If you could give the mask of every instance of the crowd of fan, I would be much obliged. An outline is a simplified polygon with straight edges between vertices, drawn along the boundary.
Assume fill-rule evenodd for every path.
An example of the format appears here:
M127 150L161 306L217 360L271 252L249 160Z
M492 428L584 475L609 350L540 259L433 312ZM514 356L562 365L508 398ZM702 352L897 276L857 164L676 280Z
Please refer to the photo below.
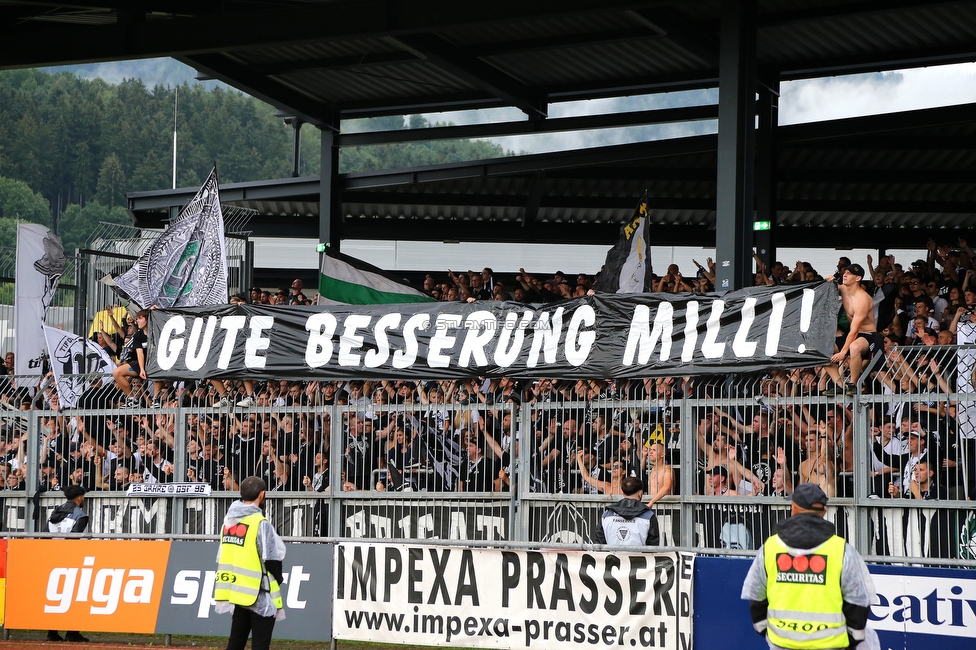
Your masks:
M3 419L2 470L7 489L25 488L26 432L13 410L59 411L41 418L41 490L57 490L75 482L89 489L124 490L133 482L197 481L232 491L245 476L262 475L274 491L330 491L332 445L340 445L337 484L343 490L497 492L509 490L523 476L534 493L620 494L620 482L629 475L643 479L650 504L678 492L681 472L694 471L696 493L732 497L789 495L794 484L814 481L831 496L854 496L854 444L870 445L870 493L880 498L965 499L976 497L976 431L968 425L970 405L950 400L960 361L955 349L934 347L951 342L961 318L976 323L976 279L970 262L976 255L961 240L957 249L929 244L927 258L904 268L887 255L874 267L870 256L864 284L874 297L876 323L885 336L884 359L863 379L866 394L900 397L875 400L868 410L874 440L854 440L853 400L832 394L833 383L824 367L774 370L760 377L739 375L616 381L474 379L462 381L153 382L144 369L145 311L133 316L114 304L97 314L89 335L120 362L113 384L93 386L82 398L81 408L116 409L111 416L78 416L61 409L52 377L26 387L19 378L4 377L0 401L9 411ZM448 273L443 282L428 274L423 289L440 300L508 300L542 302L587 294L594 279L580 273L573 281L562 273L544 279L521 272L510 287L486 269L481 273ZM709 259L690 282L674 264L655 282L657 292L711 291L715 267ZM757 258L757 285L813 281L821 278L808 264L797 263L792 272L777 261L767 270ZM681 403L684 396L697 400L691 418L697 459L681 463ZM300 280L288 292L266 293L257 288L234 301L307 305ZM158 408L193 408L185 421L187 445L176 447L176 411ZM518 444L529 444L527 471L517 471ZM335 405L339 411L310 408ZM4 366L12 373L12 353Z

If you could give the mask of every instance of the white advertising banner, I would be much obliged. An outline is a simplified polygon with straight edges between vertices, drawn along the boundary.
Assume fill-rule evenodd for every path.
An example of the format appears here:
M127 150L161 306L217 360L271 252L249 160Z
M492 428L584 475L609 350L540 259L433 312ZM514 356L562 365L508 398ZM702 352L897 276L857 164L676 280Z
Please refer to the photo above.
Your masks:
M976 579L957 577L964 572L943 572L942 576L919 575L915 573L899 575L877 573L872 566L872 575L878 596L871 607L869 625L877 631L960 637L972 639L976 636Z
M153 484L139 483L132 483L127 487L126 496L132 496L144 495L151 496L210 496L212 492L210 483L194 482L178 482L176 483L157 483Z
M356 640L402 644L545 650L603 647L659 648L681 650L692 649L693 553L621 553L477 549L369 543L344 543L336 546L334 633L336 640Z

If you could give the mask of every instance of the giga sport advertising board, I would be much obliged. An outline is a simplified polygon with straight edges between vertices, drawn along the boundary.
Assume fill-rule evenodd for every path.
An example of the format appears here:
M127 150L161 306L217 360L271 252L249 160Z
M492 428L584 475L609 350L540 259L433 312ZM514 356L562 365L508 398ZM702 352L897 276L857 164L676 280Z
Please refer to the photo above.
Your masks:
M231 616L214 614L212 597L218 544L214 542L95 540L40 540L12 539L7 541L5 626L11 629L68 629L88 631L222 636L229 633ZM286 617L275 626L276 639L327 640L331 638L332 545L322 544L288 544L283 567L285 581L282 587Z

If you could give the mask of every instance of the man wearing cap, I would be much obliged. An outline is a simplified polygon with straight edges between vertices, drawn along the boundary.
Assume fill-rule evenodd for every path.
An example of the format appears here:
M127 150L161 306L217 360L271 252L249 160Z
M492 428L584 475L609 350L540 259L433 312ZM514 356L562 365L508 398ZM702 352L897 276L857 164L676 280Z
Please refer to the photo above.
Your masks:
M920 462L934 461L931 466L939 467L938 458L933 459L934 454L930 454L927 449L927 437L925 431L921 429L918 422L912 422L907 433L907 453L895 455L886 452L877 441L873 444L873 452L886 466L902 468L900 484L889 483L888 490L890 495L896 497L900 494L908 494L910 490L910 483L914 476L916 466Z
M865 364L865 354L869 358L879 351L883 350L884 338L877 330L874 319L873 300L860 283L865 273L860 264L851 264L844 271L838 288L849 328L845 335L838 337L836 345L837 351L831 358L831 363L826 366L827 371L839 388L842 384L839 368L833 364L841 364L850 355L850 381L843 390L847 394L852 395ZM834 277L830 276L825 280L833 281Z
M48 522L49 532L60 533L77 533L84 532L88 525L89 517L82 508L87 490L82 485L70 485L63 491L66 501L55 509L51 515Z
M80 485L70 485L63 491L66 501L55 509L49 518L48 527L50 533L84 533L89 523L89 517L82 508L85 499L86 489ZM58 642L66 640L70 642L87 642L90 640L83 636L77 631L67 631L63 639L57 630L48 630L47 641Z
M716 496L735 497L740 495L735 486L731 486L728 470L723 465L715 465L706 471L706 478L704 494L708 496Z
M768 538L759 550L743 585L741 598L749 601L754 630L766 637L770 649L787 648L875 648L879 646L877 636L865 626L876 591L865 564L856 550L835 534L834 525L824 519L828 498L820 487L811 483L797 485L792 496L792 516L779 524L777 533Z

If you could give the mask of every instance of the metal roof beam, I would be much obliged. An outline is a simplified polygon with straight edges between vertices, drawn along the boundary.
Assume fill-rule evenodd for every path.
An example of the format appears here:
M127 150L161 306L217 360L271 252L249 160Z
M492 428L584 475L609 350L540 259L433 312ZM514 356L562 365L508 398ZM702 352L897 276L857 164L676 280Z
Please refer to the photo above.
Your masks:
M379 52L340 57L329 57L256 64L249 66L256 74L273 76L313 70L344 70L413 62L420 60L414 53L403 51L395 52Z
M866 214L879 213L902 214L976 214L976 200L953 201L798 198L781 198L777 200L778 211L824 213L857 213ZM453 193L395 192L360 190L344 190L342 194L343 203L351 203L398 206L460 206L486 208L521 208L527 205L530 197L523 195L461 195ZM553 209L623 210L633 208L634 198L627 196L550 196L540 198L538 210ZM661 197L649 196L648 207L653 210L715 211L715 197Z
M861 17L877 14L916 9L927 10L942 5L961 4L963 0L869 0L857 2L845 2L823 6L819 6L798 10L761 14L758 21L760 29L807 22L848 18L856 16Z
M853 74L879 72L900 69L970 62L976 60L976 43L969 42L931 48L917 48L857 56L811 60L794 63L785 63L780 65L779 74L782 79L794 80L824 77L842 74Z
M976 136L946 136L902 135L895 137L888 135L868 135L863 137L854 136L843 138L839 136L815 140L789 141L785 143L786 149L798 149L862 150L866 152L877 151L955 151L976 149Z
M665 37L671 42L712 69L717 69L719 64L719 46L716 25L705 26L688 18L681 12L669 7L651 9L633 10L626 12L639 21Z
M522 228L518 221L471 221L384 219L375 218L361 219L354 218L346 221L345 238L375 240L378 232L390 240L413 241L443 241L445 237L445 226L450 226L451 239L467 242L523 242L530 243L610 245L619 238L619 224L603 223L539 223ZM938 241L957 236L960 230L952 228L808 227L778 227L775 236L779 247L818 248L836 248L840 243L854 241L870 241L872 245L888 248L916 248L919 242L930 237ZM654 225L655 240L662 245L715 246L715 227L696 225Z
M417 192L393 192L362 190L344 190L342 194L343 203L371 204L396 206L401 205L424 206L454 206L516 208L526 207L531 196L506 194L502 195L464 195L447 192L439 193ZM540 197L537 210L558 209L633 210L636 198L632 196L549 196ZM651 210L673 210L710 211L715 209L715 198L682 198L649 196L648 205Z
M796 143L807 140L823 140L840 139L845 142L849 137L869 134L888 133L894 131L918 129L973 122L973 117L976 112L976 103L958 105L838 119L779 127L778 136L783 143Z
M522 227L532 226L536 222L541 205L546 192L545 172L539 171L531 183L522 218Z
M663 35L658 30L644 26L635 28L589 32L511 41L477 44L463 48L469 55L477 57L501 56L521 52L527 52L612 43L659 38Z
M345 187L351 189L385 186L389 184L417 183L477 177L518 174L544 170L549 174L553 170L611 163L617 163L683 154L710 153L715 151L715 136L696 136L686 138L594 148L580 151L561 152L557 154L537 154L495 159L488 161L476 161L380 172L361 172L344 174Z
M69 1L42 1L20 0L14 3L8 3L14 8L38 7L38 14L47 14L52 9L93 10L104 10L119 11L132 9L136 4L141 11L174 14L198 14L203 13L207 10L215 11L228 3L217 0L125 0L89 2Z
M178 57L181 61L214 78L219 79L240 90L283 111L291 114L310 124L335 128L336 120L328 107L322 103L264 76L254 74L246 67L221 54L201 54L191 57Z
M418 53L430 63L467 83L488 93L520 109L532 119L545 118L547 114L546 98L536 90L475 57L470 56L461 49L434 34L403 36L391 40L402 44L406 50Z
M976 169L924 169L866 170L862 168L853 169L835 168L825 169L778 169L777 176L780 183L878 184L965 184L970 185L976 182Z
M385 239L405 241L443 241L448 233L452 239L467 242L516 242L556 244L611 244L619 238L620 225L615 223L588 224L570 223L538 223L522 227L519 221L472 221L369 219L347 218L344 235L348 239L365 239L376 240L376 232L382 232ZM714 245L714 231L700 226L683 226L661 225L655 227L655 238L676 245ZM445 231L445 226L450 226L450 231Z
M451 27L484 23L497 23L560 15L584 15L634 7L634 0L604 0L596 5L590 0L471 0L461 3L454 0L431 0L421 3L410 0L350 0L343 2L303 3L287 10L279 6L259 11L224 11L220 14L148 21L127 25L44 25L40 31L31 25L18 25L0 32L0 68L27 67L165 56L176 56L343 38L365 38L426 33ZM664 0L647 0L639 5L654 5Z
M860 214L887 213L894 215L957 214L976 214L976 200L971 201L877 200L807 198L809 199L778 199L777 204L779 211L807 212L862 213Z
M403 142L496 137L500 136L564 132L666 123L696 121L717 119L718 110L716 104L681 108L664 109L564 118L552 118L542 121L530 121L495 123L358 133L341 134L338 139L340 146L362 146Z
M469 56L477 58L504 55L522 52L601 44L660 37L656 31L642 27L629 29L614 30L531 39L473 45L461 48ZM275 62L255 65L251 67L262 74L277 75L312 70L341 70L418 61L418 57L410 52L369 52L364 54L341 57L328 57L313 59Z
M540 88L549 98L550 103L562 101L584 100L653 92L671 92L685 90L695 90L718 87L718 68L698 72L661 75L628 77L605 79L589 82L578 82L545 86Z

